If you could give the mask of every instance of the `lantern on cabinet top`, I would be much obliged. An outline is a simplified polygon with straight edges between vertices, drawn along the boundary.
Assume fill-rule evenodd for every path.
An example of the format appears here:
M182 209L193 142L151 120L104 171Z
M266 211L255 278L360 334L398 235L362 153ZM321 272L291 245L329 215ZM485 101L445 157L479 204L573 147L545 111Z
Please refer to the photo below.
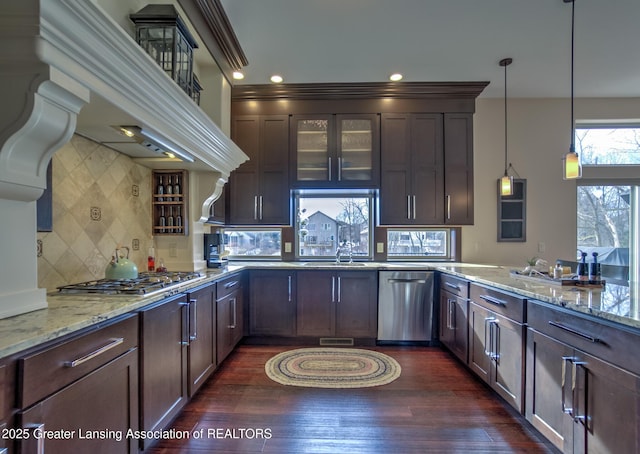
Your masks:
M193 93L193 50L199 47L174 6L170 4L149 4L136 13L130 14L130 18L135 25L136 41L190 97Z

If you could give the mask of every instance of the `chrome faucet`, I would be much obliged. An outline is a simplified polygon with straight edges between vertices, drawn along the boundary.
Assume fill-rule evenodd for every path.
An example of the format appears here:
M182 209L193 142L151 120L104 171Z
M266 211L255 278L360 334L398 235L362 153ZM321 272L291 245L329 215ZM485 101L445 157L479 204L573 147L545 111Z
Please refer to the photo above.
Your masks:
M341 255L342 257L344 251L342 247L338 246L336 249L336 263L341 263ZM349 247L345 246L346 249L347 247L349 258L349 263L353 263L353 260L352 249L349 245Z

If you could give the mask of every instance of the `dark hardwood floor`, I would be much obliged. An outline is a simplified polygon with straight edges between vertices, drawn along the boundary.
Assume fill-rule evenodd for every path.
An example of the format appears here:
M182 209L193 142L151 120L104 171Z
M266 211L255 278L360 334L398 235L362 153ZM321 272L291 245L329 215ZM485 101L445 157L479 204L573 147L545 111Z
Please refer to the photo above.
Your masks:
M544 453L556 451L517 414L474 377L447 352L434 347L378 347L372 348L394 357L402 367L402 375L391 384L379 387L355 389L318 389L284 386L271 381L264 373L265 362L272 356L291 347L240 346L223 364L201 391L185 408L171 428L195 433L203 430L203 438L162 440L147 452L155 454L196 453L318 453L385 454L479 452L491 453L504 452Z

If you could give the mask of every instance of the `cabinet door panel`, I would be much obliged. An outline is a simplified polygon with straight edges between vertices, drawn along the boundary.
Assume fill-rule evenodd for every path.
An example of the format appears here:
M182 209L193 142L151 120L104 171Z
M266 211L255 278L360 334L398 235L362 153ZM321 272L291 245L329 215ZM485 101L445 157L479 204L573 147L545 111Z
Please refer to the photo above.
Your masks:
M412 154L411 167L413 174L413 185L412 196L415 196L415 215L414 222L420 224L442 224L444 213L443 180L443 155L442 114L417 114L412 117L412 138L411 146Z
M337 281L332 272L314 271L298 271L297 276L297 335L302 336L333 336L335 323L335 306L337 299Z
M517 410L521 411L523 407L523 377L524 375L523 346L524 332L523 325L511 321L503 317L498 317L498 323L493 325L495 341L495 356L492 383L495 390L508 402Z
M375 115L336 115L337 132L338 184L343 185L357 184L362 185L372 184L376 187L379 179L379 117Z
M21 427L44 424L44 430L62 430L75 431L74 436L69 439L44 439L44 453L82 453L87 452L103 454L122 453L138 453L138 440L124 438L128 429L138 430L138 350L133 349L63 389L31 407L21 414ZM123 434L123 440L119 441L114 437L90 439L79 437L80 432L85 435L87 431L99 431L103 432L108 430ZM36 452L30 448L33 439L23 441L21 452Z
M380 218L382 224L405 224L409 222L411 209L410 205L411 187L411 132L409 114L383 114L381 118L381 180L380 203Z
M572 452L572 422L570 417L563 412L562 405L562 371L563 357L570 357L573 353L573 349L566 345L554 340L531 329L527 329L526 380L527 383L525 413L527 420L561 451Z
M315 184L329 182L337 170L337 164L335 155L335 144L330 144L330 138L332 134L332 115L306 115L304 116L296 116L292 117L291 144L294 155L294 167L292 171L296 181L303 186L305 182L311 182Z
M296 327L295 321L296 313L295 299L294 276L291 272L283 271L272 271L252 270L250 276L250 297L249 301L250 307L250 335L259 335L294 336Z
M255 172L245 172L236 170L231 174L229 182L229 219L231 224L255 224L258 219L258 174Z
M473 119L472 114L444 114L444 175L445 219L445 224L473 224L474 219L473 204Z
M189 332L190 338L188 350L189 376L189 396L193 396L197 390L211 374L216 366L216 332L214 295L215 284L188 295L190 299L189 312Z
M338 276L338 283L336 309L336 337L370 337L375 338L377 334L377 277L375 272L367 272L355 271L353 272L341 272Z
M237 170L245 172L256 172L259 158L259 142L260 124L258 116L242 116L233 118L232 123L232 136L233 140L238 146L250 159L241 164Z
M490 374L491 362L489 357L486 352L489 347L489 323L495 319L495 316L485 309L473 303L469 303L469 367L481 378L486 382L490 384Z
M263 171L261 174L261 186L260 195L258 201L258 219L260 223L273 225L278 224L288 225L290 222L290 208L289 183L287 175L281 170L275 171Z

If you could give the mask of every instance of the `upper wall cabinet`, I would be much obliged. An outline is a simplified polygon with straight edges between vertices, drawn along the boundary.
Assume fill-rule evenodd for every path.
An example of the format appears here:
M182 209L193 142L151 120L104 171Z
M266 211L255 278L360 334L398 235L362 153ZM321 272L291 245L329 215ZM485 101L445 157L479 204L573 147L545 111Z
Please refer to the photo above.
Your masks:
M228 212L229 223L233 225L286 225L290 224L289 169L288 156L289 120L287 115L250 115L234 117L232 123L232 137L235 142L250 158L231 174L229 180L229 201Z
M375 114L334 115L330 114L321 115L293 115L291 121L291 162L292 186L313 188L326 187L357 187L362 188L377 187L379 179L379 116Z
M444 113L444 182L445 210L444 223L455 225L471 225L474 221L474 191L473 184L474 180L473 167L473 116L469 113Z

